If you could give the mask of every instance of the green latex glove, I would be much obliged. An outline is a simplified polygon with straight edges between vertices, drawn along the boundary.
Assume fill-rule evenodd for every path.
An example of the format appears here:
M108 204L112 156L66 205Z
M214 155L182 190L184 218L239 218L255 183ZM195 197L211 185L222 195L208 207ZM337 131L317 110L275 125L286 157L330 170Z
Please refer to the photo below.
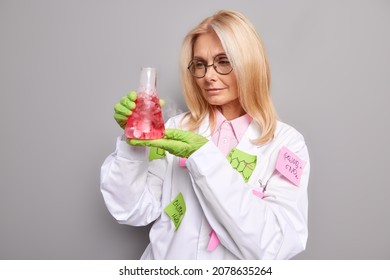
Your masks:
M120 103L117 103L114 107L115 115L114 113L114 118L123 130L124 129L126 125L128 118L132 113L136 106L135 102L137 98L137 94L135 91L131 91L127 96L125 96L121 99Z
M161 139L150 140L132 139L127 140L128 144L138 146L147 146L159 148L163 149L176 156L184 158L187 158L193 153L201 147L208 142L208 139L200 135L190 131L186 131L177 129L165 129L165 137Z

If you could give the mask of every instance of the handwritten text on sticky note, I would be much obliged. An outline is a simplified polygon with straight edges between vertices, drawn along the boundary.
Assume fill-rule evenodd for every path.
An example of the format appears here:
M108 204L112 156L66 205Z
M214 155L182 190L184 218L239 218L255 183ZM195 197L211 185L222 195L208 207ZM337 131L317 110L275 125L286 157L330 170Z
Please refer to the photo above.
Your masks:
M298 186L300 183L302 173L306 162L298 157L296 154L291 151L286 147L282 147L282 148L279 153L278 159L276 165L276 170L277 170L285 177L295 185Z
M175 225L175 229L176 231L179 227L184 217L186 211L186 207L184 199L182 193L179 193L173 201L167 205L164 209L174 224Z

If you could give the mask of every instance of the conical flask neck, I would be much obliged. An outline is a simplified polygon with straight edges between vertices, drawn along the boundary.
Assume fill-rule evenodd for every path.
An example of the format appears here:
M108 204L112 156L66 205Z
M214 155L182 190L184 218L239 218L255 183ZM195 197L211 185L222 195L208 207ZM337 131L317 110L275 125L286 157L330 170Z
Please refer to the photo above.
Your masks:
M154 93L156 89L156 69L151 67L145 67L141 69L139 85L139 92L144 92L150 94Z

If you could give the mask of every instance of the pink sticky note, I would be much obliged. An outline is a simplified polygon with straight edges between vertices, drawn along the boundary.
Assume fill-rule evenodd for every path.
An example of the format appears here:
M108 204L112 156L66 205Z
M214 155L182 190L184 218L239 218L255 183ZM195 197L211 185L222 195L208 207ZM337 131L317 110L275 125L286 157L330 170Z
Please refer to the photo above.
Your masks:
M252 190L253 195L254 195L262 199L265 197L264 193L260 190L262 189L256 188Z
M219 246L220 242L214 230L212 230L212 232L210 234L210 238L207 249L209 251L213 251Z
M184 158L179 158L179 166L185 168L186 168L186 160L188 159Z
M298 157L296 154L291 151L286 147L282 147L282 148L279 153L278 159L276 165L276 170L277 170L285 177L295 185L298 186L300 183L302 173L306 162Z

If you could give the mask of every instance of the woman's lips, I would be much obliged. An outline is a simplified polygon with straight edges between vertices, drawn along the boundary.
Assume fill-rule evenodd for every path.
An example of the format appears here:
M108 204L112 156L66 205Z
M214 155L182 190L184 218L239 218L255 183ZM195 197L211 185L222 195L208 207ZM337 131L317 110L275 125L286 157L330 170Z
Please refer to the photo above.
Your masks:
M220 92L226 88L207 88L209 89L205 89L207 93L208 92L210 94L216 94Z

